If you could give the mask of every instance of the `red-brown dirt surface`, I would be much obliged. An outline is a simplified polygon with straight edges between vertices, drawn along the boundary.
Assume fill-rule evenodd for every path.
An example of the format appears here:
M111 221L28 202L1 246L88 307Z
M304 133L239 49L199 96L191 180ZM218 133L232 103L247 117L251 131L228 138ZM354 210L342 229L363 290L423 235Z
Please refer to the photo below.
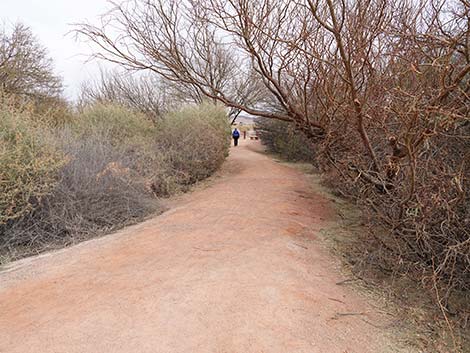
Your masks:
M230 156L219 175L205 187L182 197L164 214L114 234L57 252L13 263L0 274L0 353L49 352L65 353L150 352L278 353L306 352L400 352L383 328L387 320L362 297L350 288L335 284L343 280L338 263L323 246L316 233L334 214L328 200L312 192L307 180L301 173L254 151L259 143L242 141L242 146L232 149Z

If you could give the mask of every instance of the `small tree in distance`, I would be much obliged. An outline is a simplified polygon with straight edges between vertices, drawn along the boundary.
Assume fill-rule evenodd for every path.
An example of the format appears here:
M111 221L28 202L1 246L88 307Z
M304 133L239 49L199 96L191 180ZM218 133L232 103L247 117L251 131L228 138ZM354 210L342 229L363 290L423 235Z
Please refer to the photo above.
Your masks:
M0 91L10 95L21 96L29 98L45 98L58 97L62 91L62 79L53 73L53 68L52 61L48 56L47 50L40 44L28 27L20 23L14 25L11 31L7 31L4 27L0 32Z

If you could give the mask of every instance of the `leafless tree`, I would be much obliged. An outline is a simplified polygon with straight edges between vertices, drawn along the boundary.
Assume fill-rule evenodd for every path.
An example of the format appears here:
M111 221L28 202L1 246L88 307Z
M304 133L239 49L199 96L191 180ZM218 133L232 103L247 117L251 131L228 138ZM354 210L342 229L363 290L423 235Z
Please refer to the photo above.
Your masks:
M47 51L38 41L34 36L28 27L22 24L15 24L11 32L3 28L0 33L0 90L6 93L28 97L39 98L58 96L62 90L61 78L57 76L53 72L52 60L48 56Z
M132 75L126 72L113 71L111 72L102 70L99 80L84 82L81 88L79 100L79 106L84 106L98 102L114 102L143 113L153 120L157 120L166 112L177 104L178 100L174 94L174 88L166 86L159 77L146 75Z
M283 53L288 44L275 40L276 31L287 30L295 26L277 28L279 23L284 24L287 13L292 6L284 4L280 10L281 2L273 3L267 8L243 1L231 4L215 1L205 3L200 2L183 5L173 1L145 1L134 0L119 4L113 3L114 8L103 17L101 25L83 24L78 27L76 32L97 44L102 50L95 56L117 63L134 70L149 70L157 73L172 82L183 84L209 98L220 101L230 107L256 115L296 122L301 127L315 128L320 135L324 132L322 126L314 122L305 124L309 119L301 109L295 91L308 89L308 78L300 80L288 75L291 71L305 66L306 55L299 50ZM263 26L273 31L266 35L255 26ZM263 9L264 24L254 18ZM261 94L266 97L262 102L249 98ZM254 77L263 85L250 85Z

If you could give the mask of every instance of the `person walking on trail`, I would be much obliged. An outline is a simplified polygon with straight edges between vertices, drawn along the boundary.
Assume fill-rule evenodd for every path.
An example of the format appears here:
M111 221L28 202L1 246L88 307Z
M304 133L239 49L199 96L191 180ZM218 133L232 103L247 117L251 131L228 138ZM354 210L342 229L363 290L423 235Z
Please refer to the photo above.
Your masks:
M238 146L238 142L240 135L240 134L237 128L235 128L232 134L232 135L234 142L234 146Z

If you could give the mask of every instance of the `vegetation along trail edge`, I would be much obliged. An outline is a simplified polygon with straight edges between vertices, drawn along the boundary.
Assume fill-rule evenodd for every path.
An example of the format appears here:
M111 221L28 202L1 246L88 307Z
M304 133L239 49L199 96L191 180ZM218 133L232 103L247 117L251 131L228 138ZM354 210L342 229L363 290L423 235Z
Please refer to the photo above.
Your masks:
M311 191L307 179L298 171L277 163L269 157L255 151L260 148L258 142L242 142L241 146L234 148L218 177L210 186L181 197L169 212L114 234L57 252L16 262L0 273L0 352L114 352L399 352L392 336L386 332L387 318L349 287L336 285L343 280L338 263L323 246L316 234L334 214L327 199Z

